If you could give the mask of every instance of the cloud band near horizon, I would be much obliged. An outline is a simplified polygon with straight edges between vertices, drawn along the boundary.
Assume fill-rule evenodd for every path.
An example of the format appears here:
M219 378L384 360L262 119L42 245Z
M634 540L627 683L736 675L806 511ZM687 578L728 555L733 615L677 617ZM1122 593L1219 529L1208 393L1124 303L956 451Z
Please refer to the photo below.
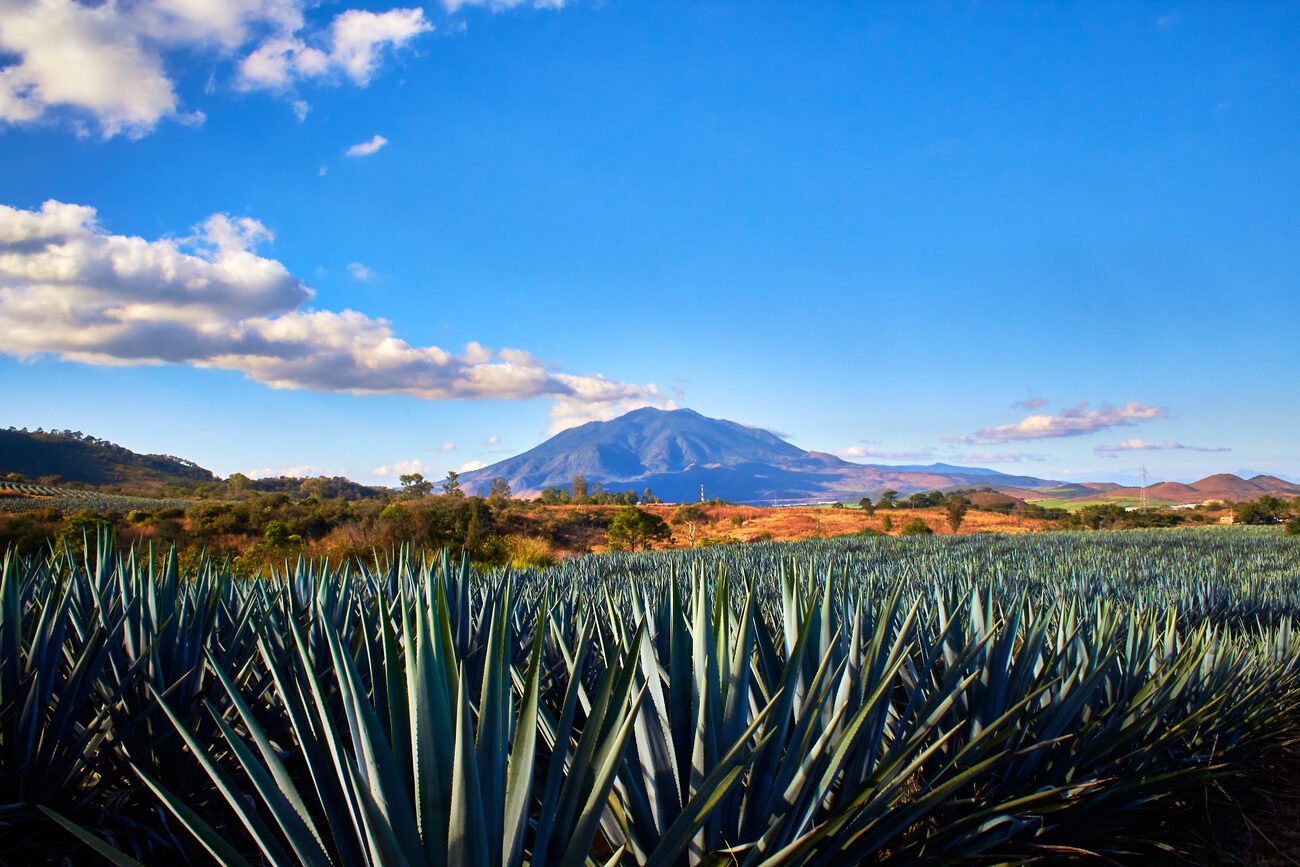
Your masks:
M1181 450L1208 453L1219 453L1231 451L1229 447L1217 446L1194 446L1172 440L1156 441L1149 441L1139 438L1135 438L1108 445L1100 445L1094 448L1094 453L1101 457L1116 458L1121 453L1131 451L1170 450Z
M187 364L195 367L234 370L272 388L368 394L401 394L422 399L551 399L552 432L592 419L610 418L639 406L673 406L654 386L620 382L595 374L575 374L553 369L522 349L490 350L473 341L458 355L436 346L415 346L395 335L392 323L354 310L330 311L309 308L315 292L278 261L258 255L256 248L274 237L258 220L213 214L186 237L151 240L105 232L93 207L47 200L38 211L0 207L0 352L23 359L46 356L93 365Z
M1163 417L1166 413L1165 408L1131 400L1120 407L1104 404L1093 410L1086 401L1062 410L1055 415L1033 414L1015 423L983 428L972 434L943 437L943 441L968 444L993 445L1016 441L1087 435L1116 427L1127 426Z

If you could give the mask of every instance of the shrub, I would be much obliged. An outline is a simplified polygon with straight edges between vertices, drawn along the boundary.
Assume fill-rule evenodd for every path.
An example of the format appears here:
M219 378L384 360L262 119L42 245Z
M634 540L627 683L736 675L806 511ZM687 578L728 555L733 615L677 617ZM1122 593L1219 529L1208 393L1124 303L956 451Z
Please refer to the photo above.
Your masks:
M507 539L511 557L511 566L516 569L537 568L549 568L556 565L557 559L548 542L544 539L534 537L514 536Z
M900 535L932 535L933 531L924 520L918 517L914 517L907 521L900 531Z
M1285 527L1285 534L1289 536L1300 536L1300 516L1288 522Z

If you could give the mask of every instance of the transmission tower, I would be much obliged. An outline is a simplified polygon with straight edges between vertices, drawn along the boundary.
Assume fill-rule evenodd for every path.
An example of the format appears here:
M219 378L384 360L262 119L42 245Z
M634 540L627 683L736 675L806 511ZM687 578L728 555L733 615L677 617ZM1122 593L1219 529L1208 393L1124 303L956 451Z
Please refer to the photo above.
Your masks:
M1140 510L1145 511L1147 508L1147 472L1144 462L1141 466L1141 481L1140 504Z

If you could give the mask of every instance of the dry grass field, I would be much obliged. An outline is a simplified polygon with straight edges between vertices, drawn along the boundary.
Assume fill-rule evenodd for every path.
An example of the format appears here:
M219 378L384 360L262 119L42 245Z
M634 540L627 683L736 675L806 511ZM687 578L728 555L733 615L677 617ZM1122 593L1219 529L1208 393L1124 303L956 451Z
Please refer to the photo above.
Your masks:
M759 540L790 541L854 534L867 530L883 532L886 516L890 521L895 535L911 518L920 517L936 535L952 535L946 513L941 509L907 509L879 510L873 515L866 515L860 509L808 506L774 507L728 506L708 506L709 523L695 528L695 541L725 542L729 541L750 542ZM959 534L982 533L1022 533L1049 528L1049 522L998 513L969 510L959 528ZM672 524L673 541L661 547L690 547L689 527ZM674 505L653 505L642 507L670 521L678 507Z

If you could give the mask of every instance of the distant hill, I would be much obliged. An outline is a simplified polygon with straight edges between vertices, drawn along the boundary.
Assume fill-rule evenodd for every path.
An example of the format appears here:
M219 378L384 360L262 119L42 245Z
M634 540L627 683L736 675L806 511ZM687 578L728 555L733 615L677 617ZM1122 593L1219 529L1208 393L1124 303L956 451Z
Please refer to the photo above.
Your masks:
M1036 489L1061 484L1028 476L1012 476L992 470L940 464L898 467L854 464L829 454L802 450L768 431L725 420L709 418L689 409L665 411L646 407L605 422L592 422L564 431L520 455L460 476L464 489L479 494L496 477L506 478L516 496L535 496L547 487L568 488L578 474L608 490L651 489L657 497L676 502L697 500L703 484L705 497L750 504L852 500L893 488L901 494L957 487L1009 487Z
M1267 495L1289 500L1300 495L1300 485L1271 475L1257 475L1246 480L1234 474L1223 473L1212 475L1191 483L1163 482L1148 485L1145 491L1146 500L1153 505L1173 505L1199 503L1215 500L1238 502L1252 501ZM1034 499L1075 503L1138 502L1143 495L1142 487L1134 486L1127 487L1109 484L1104 487L1096 483L1036 491L1010 491L1018 496Z
M59 476L64 481L100 485L119 485L149 488L164 485L182 485L216 481L217 477L210 471L192 462L170 455L140 454L105 440L72 431L32 432L10 428L0 431L0 477L15 472L34 480L49 476Z

